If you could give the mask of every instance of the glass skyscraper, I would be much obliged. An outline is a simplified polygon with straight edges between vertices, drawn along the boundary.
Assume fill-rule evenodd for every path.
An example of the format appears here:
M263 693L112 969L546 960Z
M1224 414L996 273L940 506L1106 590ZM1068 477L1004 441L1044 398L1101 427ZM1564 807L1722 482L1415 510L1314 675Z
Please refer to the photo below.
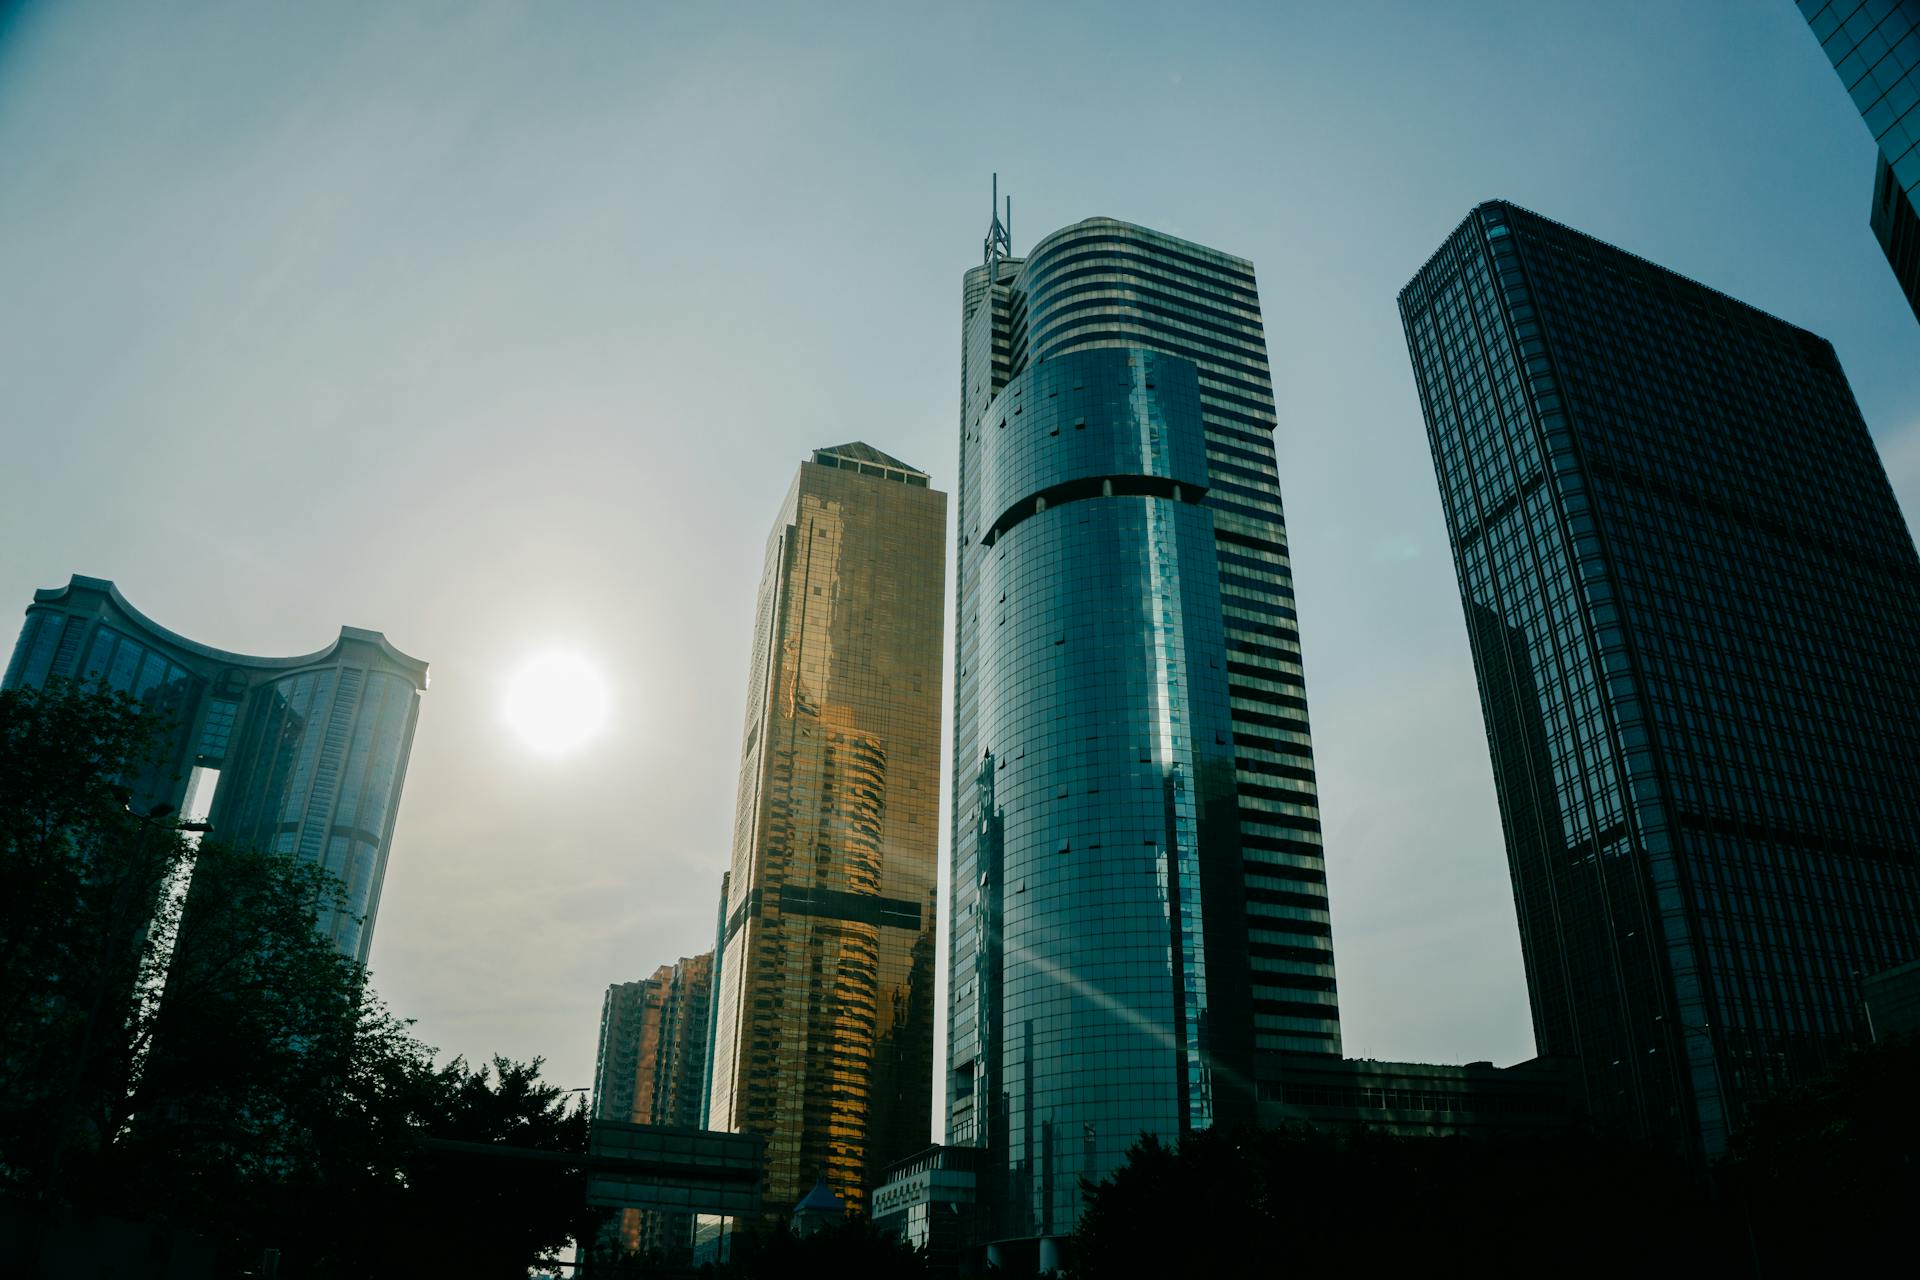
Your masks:
M767 1139L767 1210L784 1214L823 1176L847 1205L860 1208L884 1166L925 1146L931 1102L946 494L930 489L928 475L862 443L818 450L800 468L769 537L758 601L731 864L725 883L708 1128L757 1134Z
M1879 147L1870 223L1916 316L1920 318L1920 0L1797 0L1802 11Z
M141 806L164 802L190 819L210 819L215 838L237 847L279 853L322 865L346 885L346 906L321 913L317 927L347 955L366 962L421 696L427 685L427 664L398 651L378 632L344 627L336 643L300 658L265 658L216 650L169 631L137 612L110 581L75 575L65 587L37 591L5 674L4 687L39 686L50 678L74 678L135 696L175 724L164 758L136 788Z
M1825 340L1611 246L1501 201L1477 207L1401 294L1400 306L1455 555L1510 860L1539 1053L1580 1059L1587 1105L1602 1127L1700 1155L1718 1152L1753 1100L1805 1077L1865 1034L1860 978L1920 955L1920 675L1911 650L1920 628L1920 560L1835 353Z
M1312 753L1273 440L1274 406L1253 266L1242 258L1112 219L1094 218L1058 230L1017 259L996 216L982 263L964 275L954 759L948 1142L985 1149L980 1166L990 1239L1048 1241L1073 1231L1080 1205L1078 1178L1108 1174L1144 1131L1165 1136L1254 1116L1253 1054L1266 1050L1339 1053L1339 1026Z
M593 1115L596 1120L686 1128L703 1128L703 1094L709 1059L713 957L710 953L660 966L649 979L610 985L604 997L593 1089ZM626 1208L611 1226L626 1251L685 1252L692 1248L693 1215Z

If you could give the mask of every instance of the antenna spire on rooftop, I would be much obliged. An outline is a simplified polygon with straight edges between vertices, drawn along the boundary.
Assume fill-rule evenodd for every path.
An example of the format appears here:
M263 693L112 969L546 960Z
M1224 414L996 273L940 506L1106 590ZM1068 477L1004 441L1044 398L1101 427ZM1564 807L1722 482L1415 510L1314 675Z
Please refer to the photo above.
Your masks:
M999 260L1012 257L1010 232L1011 210L1011 197L1007 198L1005 223L1000 216L1000 199L997 186L997 172L994 172L992 184L991 224L983 245L983 263L990 271Z

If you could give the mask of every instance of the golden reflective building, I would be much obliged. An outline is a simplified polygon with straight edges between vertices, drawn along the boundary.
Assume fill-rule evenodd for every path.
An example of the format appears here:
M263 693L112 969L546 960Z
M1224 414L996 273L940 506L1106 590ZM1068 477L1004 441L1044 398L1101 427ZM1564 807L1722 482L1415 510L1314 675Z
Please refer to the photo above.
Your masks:
M868 1191L885 1165L927 1145L931 1094L946 498L923 473L862 443L819 450L801 466L769 538L758 600L733 848L722 931L708 1128L758 1133L767 1139L767 1206L785 1212L823 1176L850 1207L864 1207Z

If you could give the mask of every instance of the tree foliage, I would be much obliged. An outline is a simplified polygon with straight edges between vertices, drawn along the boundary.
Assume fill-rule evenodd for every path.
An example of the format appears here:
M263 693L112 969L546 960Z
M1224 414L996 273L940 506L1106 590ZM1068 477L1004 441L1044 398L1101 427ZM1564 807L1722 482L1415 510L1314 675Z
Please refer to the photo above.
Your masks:
M364 970L315 931L316 911L340 904L343 886L322 869L289 857L194 841L172 821L128 805L152 770L160 723L134 699L59 681L45 688L0 691L0 1196L47 1211L112 1214L211 1239L234 1267L275 1249L283 1278L432 1274L517 1277L582 1229L587 1119L539 1075L539 1062L442 1063L374 995Z
M1731 1188L1745 1210L1756 1252L1774 1261L1777 1274L1870 1272L1908 1250L1914 1206L1920 1202L1920 1117L1913 1105L1914 1088L1920 1081L1920 1036L1907 1033L1858 1049L1816 1080L1766 1102L1736 1136L1726 1166Z
M1403 1269L1430 1274L1655 1274L1727 1258L1739 1243L1729 1216L1697 1175L1642 1152L1576 1136L1536 1141L1401 1137L1373 1131L1334 1132L1293 1127L1254 1133L1201 1131L1173 1147L1144 1136L1120 1171L1086 1190L1086 1209L1075 1239L1075 1273L1084 1277L1256 1277L1283 1267L1304 1273L1358 1268L1363 1273Z

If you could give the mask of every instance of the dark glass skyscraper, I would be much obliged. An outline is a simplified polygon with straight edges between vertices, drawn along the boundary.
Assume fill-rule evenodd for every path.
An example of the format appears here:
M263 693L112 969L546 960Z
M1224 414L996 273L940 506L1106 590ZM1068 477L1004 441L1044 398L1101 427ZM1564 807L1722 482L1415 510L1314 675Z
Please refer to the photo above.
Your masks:
M1916 316L1920 318L1920 0L1798 0L1799 6L1880 148L1869 221Z
M860 1208L882 1168L926 1145L931 1104L946 496L930 488L927 474L857 442L815 452L800 468L769 537L758 603L730 871L726 883L708 1127L766 1137L768 1211L785 1214L823 1176L847 1205Z
M1718 1151L1753 1099L1805 1076L1865 1033L1859 979L1920 953L1920 676L1911 649L1920 628L1920 560L1830 343L1634 256L1507 203L1478 207L1400 295L1400 305L1455 554L1509 852L1539 1052L1580 1058L1588 1106L1604 1126L1701 1154Z
M240 847L279 853L321 865L345 882L348 907L323 913L317 925L345 954L366 962L428 664L399 652L378 632L344 627L334 645L298 658L264 658L212 649L161 627L134 609L110 581L74 576L66 587L37 591L5 675L4 687L37 686L52 676L88 680L137 697L176 724L163 761L140 786L142 804L163 802L192 818L208 817L218 839Z
M948 1141L987 1149L981 1167L993 1239L1052 1238L1072 1231L1080 1205L1077 1179L1109 1173L1143 1131L1167 1136L1253 1115L1252 1055L1263 1048L1339 1053L1339 1027L1312 755L1273 443L1273 400L1253 268L1242 258L1108 218L1066 226L1016 260L996 218L983 264L964 276L954 782Z

